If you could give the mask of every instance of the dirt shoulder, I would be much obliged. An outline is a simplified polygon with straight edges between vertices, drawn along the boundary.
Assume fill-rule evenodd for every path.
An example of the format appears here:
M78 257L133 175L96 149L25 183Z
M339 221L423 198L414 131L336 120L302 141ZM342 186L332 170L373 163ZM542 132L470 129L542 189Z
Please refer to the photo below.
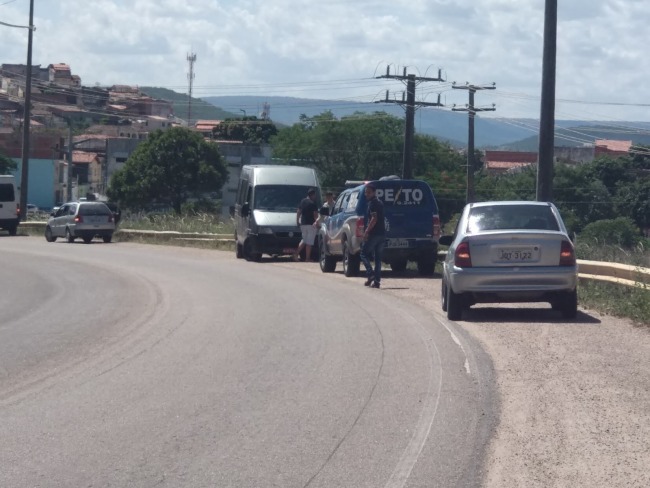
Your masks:
M650 329L637 327L630 322L581 309L576 320L568 323L546 305L507 305L501 306L477 306L458 324L479 341L493 360L501 407L499 422L489 446L485 484L487 488L556 487L650 487ZM424 280L412 274L402 277L392 276L388 271L378 293L390 293L422 306L441 320L447 320L440 308L440 276ZM321 273L316 263L294 263L310 272ZM358 280L361 287L364 278L348 278Z

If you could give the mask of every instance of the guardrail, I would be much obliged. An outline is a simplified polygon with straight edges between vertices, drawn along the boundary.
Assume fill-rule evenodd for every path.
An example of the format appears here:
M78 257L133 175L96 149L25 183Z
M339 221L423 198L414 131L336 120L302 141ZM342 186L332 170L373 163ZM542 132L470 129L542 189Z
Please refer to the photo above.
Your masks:
M583 260L578 260L580 279L614 283L629 286L637 286L650 289L650 268L614 263ZM187 233L171 231L135 230L119 228L116 235L164 236L173 239L196 240L209 240L219 242L230 242L234 241L232 234L192 233ZM26 221L21 223L19 227L42 229L44 232L45 222ZM445 252L438 252L439 259L444 256Z

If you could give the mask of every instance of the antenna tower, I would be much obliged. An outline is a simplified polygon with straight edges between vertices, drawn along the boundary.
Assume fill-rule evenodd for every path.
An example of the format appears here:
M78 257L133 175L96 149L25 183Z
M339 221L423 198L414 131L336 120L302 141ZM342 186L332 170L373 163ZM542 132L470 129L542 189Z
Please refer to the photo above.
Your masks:
M196 60L196 54L192 53L187 55L187 60L189 63L189 68L188 79L189 83L188 102L188 110L187 121L188 127L191 126L192 102L193 83L195 75L194 72L194 64Z

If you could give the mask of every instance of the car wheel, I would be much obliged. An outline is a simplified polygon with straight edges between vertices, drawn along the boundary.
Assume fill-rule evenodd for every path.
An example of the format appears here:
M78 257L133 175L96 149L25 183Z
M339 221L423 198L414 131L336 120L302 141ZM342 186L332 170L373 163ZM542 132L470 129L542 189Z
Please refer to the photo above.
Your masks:
M345 277L356 277L359 273L360 261L359 254L355 255L350 252L349 245L347 241L343 241L343 269Z
M92 242L93 238L93 236L91 235L86 235L82 237L84 243L88 244Z
M403 259L405 260L396 260L391 262L390 265L393 272L399 273L404 272L407 266L407 260Z
M75 239L75 238L70 231L70 229L68 228L66 228L65 234L67 242L69 243L73 243Z
M422 258L417 261L418 273L422 276L430 276L434 275L435 271L435 267L436 261L429 257L425 258Z
M447 296L447 288L445 283L442 279L441 286L441 302L442 310L446 313L448 309Z
M455 320L453 321L461 320L463 310L462 295L454 293L450 286L446 287L447 291L447 316L449 320Z
M319 238L319 261L320 267L322 272L326 273L330 273L335 271L336 265L336 261L335 257L327 254L326 250L326 246L324 238Z
M58 237L53 236L51 228L48 225L45 230L45 238L47 242L55 242L57 238Z
M112 239L112 234L108 235L106 235L102 237L104 243L111 243Z
M577 299L577 289L567 293L563 298L561 309L562 316L567 319L575 319L577 315L578 302Z

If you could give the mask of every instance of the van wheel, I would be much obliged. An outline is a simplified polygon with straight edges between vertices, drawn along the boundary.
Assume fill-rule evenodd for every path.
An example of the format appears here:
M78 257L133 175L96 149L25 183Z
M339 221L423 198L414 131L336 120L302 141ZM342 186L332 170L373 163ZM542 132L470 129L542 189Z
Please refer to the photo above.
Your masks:
M58 237L53 236L51 228L48 226L45 231L45 238L47 242L55 242L57 238Z
M358 254L352 254L350 251L348 242L344 240L343 247L343 269L345 277L353 277L358 276L359 272L360 264L360 258Z
M244 258L248 261L251 261L260 262L262 257L262 253L253 252L251 248L251 242L250 240L246 240L243 246L243 254Z
M69 229L70 228L66 228L65 234L67 242L69 243L73 243L75 239L75 238L71 233Z
M243 247L238 241L237 243L237 238L235 234L235 244L236 242L235 250L236 258L238 259L242 259L244 258Z
M14 225L8 228L8 232L10 236L16 236L17 232L17 225Z
M400 273L404 272L407 266L407 260L403 259L399 259L401 260L396 260L391 262L390 264L392 272Z
M108 235L103 236L103 242L106 243L110 243L112 240L112 234Z
M320 249L319 261L320 267L322 272L326 273L330 273L335 271L336 267L336 259L334 256L328 255L326 251L326 247L324 238L319 238L319 251Z

